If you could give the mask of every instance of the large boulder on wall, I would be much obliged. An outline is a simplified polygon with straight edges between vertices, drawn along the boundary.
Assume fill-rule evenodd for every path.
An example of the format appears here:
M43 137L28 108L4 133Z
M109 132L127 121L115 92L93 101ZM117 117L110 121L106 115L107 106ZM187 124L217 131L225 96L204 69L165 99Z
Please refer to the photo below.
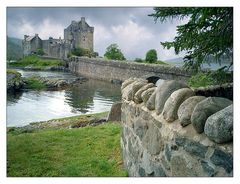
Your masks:
M209 97L204 100L198 103L195 107L192 114L191 119L192 124L194 128L198 133L202 133L204 130L204 128L207 118L213 114L232 104L232 101L225 98L217 97Z
M136 81L132 83L125 87L122 91L122 98L127 100L129 101L133 100L135 93L142 87L147 84L147 81L145 80L136 80Z
M212 140L215 142L219 143L223 143L228 142L233 140L233 105L231 105L217 112L209 117L208 118L205 125L204 129L204 133Z
M162 112L164 119L165 119L169 122L171 122L177 119L178 119L178 114L177 114L179 106L181 105L183 101L190 97L194 95L194 93L191 89L187 88L181 88L183 89L179 89L172 93L170 97L167 100L164 106L163 112Z
M146 107L150 110L154 110L155 109L155 105L156 91L154 91L146 103Z
M130 84L136 81L136 79L134 78L130 78L126 80L122 83L121 90L121 91Z
M153 83L149 83L147 84L142 87L135 93L134 98L134 102L139 103L143 102L142 97L141 96L143 92L152 87L154 87L154 84Z
M197 104L201 101L207 98L203 96L193 96L191 97L190 97L183 102L180 106L178 110L178 116L180 123L183 127L186 126L191 123L191 116L194 109Z
M169 81L165 81L160 85L157 87L156 91L155 106L156 112L158 115L162 113L165 103L172 93L177 90L181 88L186 88L187 86L186 84L178 81L171 80Z
M153 87L151 88L150 88L145 91L141 94L141 97L144 103L146 103L151 96L154 92L156 88L157 87ZM155 98L154 99L155 101Z

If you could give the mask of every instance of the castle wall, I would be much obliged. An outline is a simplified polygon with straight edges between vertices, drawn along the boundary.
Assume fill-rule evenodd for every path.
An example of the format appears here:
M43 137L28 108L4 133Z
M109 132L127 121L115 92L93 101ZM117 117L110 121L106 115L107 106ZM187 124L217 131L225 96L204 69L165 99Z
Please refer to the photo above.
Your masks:
M169 79L169 80L173 79L185 81L191 76L191 73L181 68L165 65L147 64L143 64L134 62L122 61L116 61L100 59L95 58L77 57L73 57L69 59L69 70L73 72L87 77L104 80L110 81L117 80L123 81L131 77L138 77L157 76L163 79Z
M232 141L220 144L213 141L204 133L198 134L195 130L192 124L182 127L178 119L172 122L168 122L164 117L163 114L157 115L155 108L151 110L147 107L148 102L136 103L135 98L139 91L134 90L139 83L134 85L134 81L124 88L122 86L122 95L121 120L123 128L121 139L121 143L124 165L130 176L182 176L186 177L189 176L193 177L194 176L233 176L233 146ZM223 128L218 125L217 124L213 132ZM173 102L171 108L175 108L177 104ZM224 118L228 119L232 119L232 114L228 118L225 114ZM129 99L124 98L126 94L130 95ZM227 129L222 129L223 133ZM216 113L214 118L212 120L216 119ZM129 86L132 84L131 89ZM150 100L153 95L148 99Z

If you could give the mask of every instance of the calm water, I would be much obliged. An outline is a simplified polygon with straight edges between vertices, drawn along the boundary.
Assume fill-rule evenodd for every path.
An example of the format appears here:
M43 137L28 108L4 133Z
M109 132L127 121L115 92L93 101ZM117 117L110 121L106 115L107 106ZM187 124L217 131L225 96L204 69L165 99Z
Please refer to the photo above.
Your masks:
M78 85L65 90L57 91L30 91L26 92L18 93L14 95L8 95L7 100L7 126L22 126L30 123L31 122L43 121L55 118L59 118L69 116L92 113L108 111L113 103L120 100L121 96L120 91L120 85L116 85L106 82L95 80L89 79L89 80ZM38 75L46 77L58 78L62 78L71 80L77 77L69 73L57 72L40 72L20 71L24 77L29 76L38 74Z

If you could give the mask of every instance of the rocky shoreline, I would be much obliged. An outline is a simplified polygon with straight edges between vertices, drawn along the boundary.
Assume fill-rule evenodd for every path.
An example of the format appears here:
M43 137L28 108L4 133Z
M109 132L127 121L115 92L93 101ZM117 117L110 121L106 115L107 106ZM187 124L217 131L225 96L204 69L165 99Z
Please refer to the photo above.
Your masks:
M22 127L7 127L7 132L10 133L20 134L23 133L31 133L37 130L44 129L65 129L80 128L88 126L96 126L107 122L107 116L108 112L104 112L102 113L92 114L75 116L73 117L69 117L57 119L47 120L49 121L34 122Z
M46 90L57 90L68 87L75 85L73 84L78 84L84 82L88 80L87 78L83 77L80 76L74 79L65 79L49 78L45 77L35 76L28 78L22 77L20 73L14 70L8 70L7 73L7 91L10 92L16 92L22 90L35 90L28 87L29 82L30 83L29 79L36 81L42 84Z

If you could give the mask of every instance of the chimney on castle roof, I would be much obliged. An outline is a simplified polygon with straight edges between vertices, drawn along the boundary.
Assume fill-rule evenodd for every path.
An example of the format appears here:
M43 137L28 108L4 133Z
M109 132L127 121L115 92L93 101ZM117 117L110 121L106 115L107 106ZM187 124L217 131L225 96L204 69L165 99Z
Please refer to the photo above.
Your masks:
M35 37L38 37L38 34L35 34Z
M81 22L85 22L85 17L81 17Z
M24 35L24 39L26 42L26 40L28 36L29 35Z
M84 28L86 23L85 21L85 17L81 17L81 22L80 22L82 27Z

